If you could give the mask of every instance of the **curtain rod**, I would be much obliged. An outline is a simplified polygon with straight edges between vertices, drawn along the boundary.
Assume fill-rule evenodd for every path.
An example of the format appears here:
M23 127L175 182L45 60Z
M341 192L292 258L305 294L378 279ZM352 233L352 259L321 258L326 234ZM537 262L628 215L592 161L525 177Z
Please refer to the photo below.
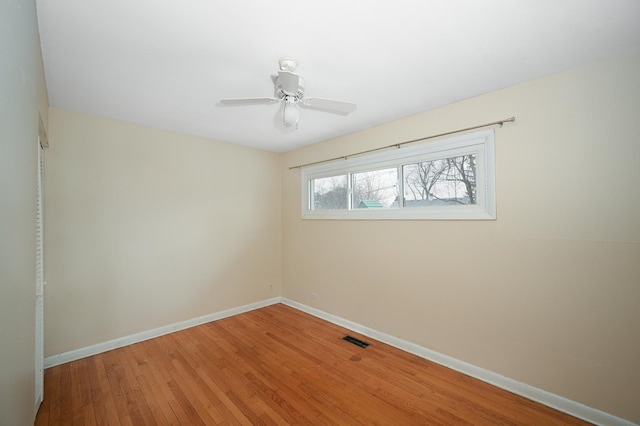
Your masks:
M509 118L489 123L478 125L462 129L447 132L411 140L392 144L390 145L363 151L319 161L293 166L289 167L289 170L302 168L314 165L321 164L338 160L345 160L351 157L364 154L378 151L393 148L399 148L404 145L449 135L491 126L499 125L501 128L506 122L515 122L515 117L511 117Z

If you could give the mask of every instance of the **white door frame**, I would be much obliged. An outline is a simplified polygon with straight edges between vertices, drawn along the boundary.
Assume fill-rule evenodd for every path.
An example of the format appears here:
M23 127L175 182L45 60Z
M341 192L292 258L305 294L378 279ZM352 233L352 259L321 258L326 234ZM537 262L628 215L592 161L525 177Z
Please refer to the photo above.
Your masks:
M40 138L38 138L38 160L37 183L36 246L36 266L35 317L35 405L34 410L36 415L43 400L44 382L44 244L43 237L44 233L43 224L43 182L44 160L44 150L41 144Z

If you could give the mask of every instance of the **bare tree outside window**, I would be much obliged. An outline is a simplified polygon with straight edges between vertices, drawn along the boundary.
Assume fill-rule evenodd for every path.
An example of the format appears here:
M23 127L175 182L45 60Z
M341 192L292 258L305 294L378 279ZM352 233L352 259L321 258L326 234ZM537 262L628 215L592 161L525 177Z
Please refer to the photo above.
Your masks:
M463 204L476 204L476 170L475 155L466 155L462 156L450 158L446 159L448 166L448 173L444 180L456 183L456 185L462 183L464 187L466 198L468 202Z
M313 196L311 207L312 210L323 210L348 209L348 198L347 175L340 175L311 180L311 189Z
M405 179L404 186L405 207L413 207L430 205L463 204L476 204L476 172L475 155L470 154L461 156L416 163L403 166L403 172Z

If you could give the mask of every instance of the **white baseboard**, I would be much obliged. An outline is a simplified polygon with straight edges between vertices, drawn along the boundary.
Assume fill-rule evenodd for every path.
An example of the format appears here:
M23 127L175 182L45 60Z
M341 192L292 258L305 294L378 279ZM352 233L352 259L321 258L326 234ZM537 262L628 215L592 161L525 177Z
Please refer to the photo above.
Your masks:
M231 309L172 324L112 340L94 345L47 357L44 360L44 367L48 368L108 351L185 329L224 318L250 311L281 302L281 298L277 297Z
M45 358L44 367L48 368L167 334L278 303L282 303L289 306L345 328L377 340L420 357L434 362L529 399L597 425L608 426L636 426L629 421L512 379L398 338L283 297L276 297L270 299L215 313L112 340L102 343Z
M389 345L478 379L485 382L557 410L598 425L607 426L635 426L632 422L543 390L478 367L457 359L420 346L359 324L291 300L282 297L281 303L358 333L372 338Z

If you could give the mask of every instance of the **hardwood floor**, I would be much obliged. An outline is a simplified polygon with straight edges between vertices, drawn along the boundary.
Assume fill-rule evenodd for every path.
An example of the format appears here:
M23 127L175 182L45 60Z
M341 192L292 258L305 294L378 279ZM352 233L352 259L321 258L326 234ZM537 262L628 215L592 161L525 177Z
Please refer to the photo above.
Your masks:
M575 425L587 423L451 370L283 305L278 304L47 369L45 373L45 398L36 419L35 425L210 425L329 424L440 425L463 424L486 425ZM341 339L348 334L367 342L371 345L364 349Z

